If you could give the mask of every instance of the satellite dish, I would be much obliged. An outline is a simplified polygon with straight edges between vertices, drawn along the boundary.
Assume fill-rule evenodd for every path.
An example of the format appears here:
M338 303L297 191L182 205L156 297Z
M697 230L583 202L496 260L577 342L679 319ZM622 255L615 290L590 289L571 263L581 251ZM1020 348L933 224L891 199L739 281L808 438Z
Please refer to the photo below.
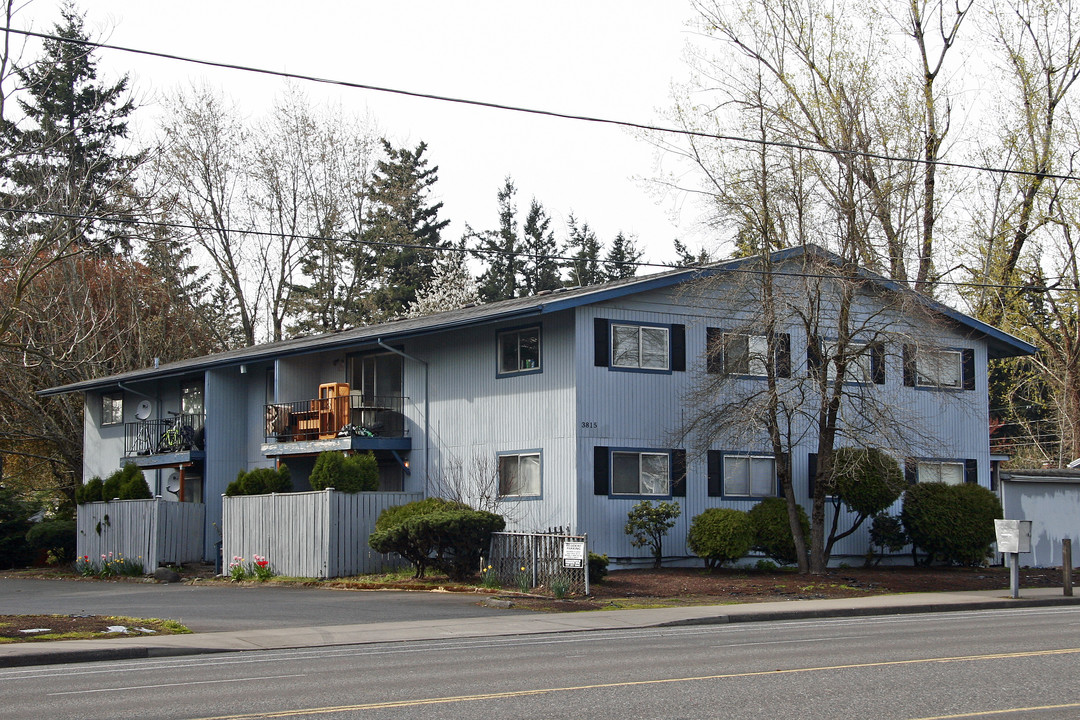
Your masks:
M135 416L138 420L143 421L149 418L152 413L152 406L150 400L141 400L138 405L135 412Z
M166 480L166 488L168 492L175 494L180 490L180 476L178 471L172 471Z

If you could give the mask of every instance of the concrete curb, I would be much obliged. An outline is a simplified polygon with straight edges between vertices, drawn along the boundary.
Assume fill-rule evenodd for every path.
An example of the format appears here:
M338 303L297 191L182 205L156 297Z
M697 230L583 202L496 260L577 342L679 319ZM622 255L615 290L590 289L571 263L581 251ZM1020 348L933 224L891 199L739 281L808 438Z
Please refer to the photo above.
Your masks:
M928 602L926 594L881 596L853 601L822 601L809 608L797 602L722 606L725 612L704 613L708 608L690 607L517 616L479 622L468 620L448 620L435 623L413 622L306 628L282 628L272 632L248 631L165 636L158 638L59 641L47 644L24 643L0 646L0 668L88 662L175 657L228 652L295 649L309 647L363 645L387 642L420 641L434 639L494 637L627 629L817 619L1080 605L1080 597L1051 596L1020 598L990 597L961 593L946 593ZM79 642L85 647L72 647Z

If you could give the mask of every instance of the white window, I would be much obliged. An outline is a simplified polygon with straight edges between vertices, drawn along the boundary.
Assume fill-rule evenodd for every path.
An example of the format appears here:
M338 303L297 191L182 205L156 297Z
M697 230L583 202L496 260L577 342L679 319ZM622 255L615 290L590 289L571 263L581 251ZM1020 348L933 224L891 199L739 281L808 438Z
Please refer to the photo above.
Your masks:
M539 453L499 455L499 495L503 497L514 496L539 496L541 491L541 460Z
M881 352L882 346L870 344L860 346L850 342L846 347L847 356L847 366L845 374L845 381L855 383L875 383L875 352ZM835 362L840 352L836 342L830 342L825 345L825 358L828 362L827 372L830 380L835 379Z
M917 479L918 483L941 482L950 485L958 485L965 482L965 463L958 462L919 461L917 465Z
M921 386L927 386L953 388L960 388L963 380L962 369L962 352L954 350L926 351L920 350L916 359L916 385Z
M613 367L646 369L651 370L669 370L669 328L663 327L611 324L611 363Z
M505 374L536 370L540 369L540 327L529 328L502 332L498 334L499 374Z
M768 354L768 339L766 335L734 333L725 333L723 338L724 370L725 374L738 375L767 376L766 361Z
M204 394L203 383L200 381L190 381L182 384L181 391L181 413L184 415L203 416L204 412Z
M613 451L611 462L611 491L613 495L658 495L665 496L670 494L670 453Z
M724 496L767 497L776 496L776 479L774 458L769 456L726 455L724 459Z
M109 393L102 395L101 416L101 425L110 425L122 423L123 419L123 393Z

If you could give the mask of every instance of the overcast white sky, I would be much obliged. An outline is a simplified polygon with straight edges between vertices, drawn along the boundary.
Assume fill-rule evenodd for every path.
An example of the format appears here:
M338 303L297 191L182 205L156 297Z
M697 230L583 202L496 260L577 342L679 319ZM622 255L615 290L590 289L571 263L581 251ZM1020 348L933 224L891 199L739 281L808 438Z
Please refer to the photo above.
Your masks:
M92 37L109 43L204 59L422 92L640 122L655 122L670 101L670 84L685 73L682 57L691 10L685 0L590 0L533 2L368 1L190 0L183 2L149 2L145 0L82 0ZM677 237L695 247L715 242L696 227L697 209L683 197L659 202L647 179L655 175L656 156L652 147L617 127L554 119L302 82L300 86L314 103L336 103L360 115L368 110L394 144L428 143L430 160L440 168L437 190L451 224L448 237L458 239L466 221L478 229L497 226L496 193L508 173L516 181L521 219L533 195L544 204L562 237L569 212L590 224L606 244L619 230L636 235L649 261L673 261L672 240ZM284 88L284 80L107 50L98 52L100 74L108 80L129 72L139 103L152 106L160 95L195 80L219 88L252 117L261 114ZM59 0L35 0L14 19L13 26L47 32L58 17ZM156 108L143 107L138 113L146 133Z

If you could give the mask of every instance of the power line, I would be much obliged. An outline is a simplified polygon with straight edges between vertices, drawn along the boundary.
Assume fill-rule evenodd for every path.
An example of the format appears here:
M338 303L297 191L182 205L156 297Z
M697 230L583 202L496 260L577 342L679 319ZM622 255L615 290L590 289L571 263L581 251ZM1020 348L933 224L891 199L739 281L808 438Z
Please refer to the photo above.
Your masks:
M228 234L322 242L349 243L372 247L407 249L437 253L460 253L464 255L488 255L537 259L548 259L571 265L582 259L571 256L549 255L521 252L513 252L492 248L472 248L452 246L436 247L424 244L354 238L341 238L299 233L289 233L251 229L239 229L157 220L147 220L128 217L119 218L33 209L12 208L0 206L0 213L34 214L65 219L93 220L118 222L124 225L138 225L164 229L200 232L222 232ZM1042 293L1049 292L1050 288L1043 286L1016 285L936 280L926 284L959 288L1011 290ZM835 274L793 272L735 267L724 271L735 274L764 275L810 279L838 279ZM620 266L659 268L666 270L685 270L704 269L707 265L684 265L639 261L611 263ZM1063 291L1078 292L1080 288L1062 288ZM600 264L610 264L602 258L596 258Z
M792 142L750 138L608 118L513 105L503 103L421 92L316 76L195 58L180 55L48 34L0 26L0 31L41 39L201 65L216 68L248 72L270 76L398 95L402 96L561 119L624 127L639 130L692 137L699 137L737 143L797 150L821 154L978 171L1006 175L1015 175L1056 180L1080 180L1080 176L1035 171L1019 170L940 160L930 160L854 150L838 150Z

